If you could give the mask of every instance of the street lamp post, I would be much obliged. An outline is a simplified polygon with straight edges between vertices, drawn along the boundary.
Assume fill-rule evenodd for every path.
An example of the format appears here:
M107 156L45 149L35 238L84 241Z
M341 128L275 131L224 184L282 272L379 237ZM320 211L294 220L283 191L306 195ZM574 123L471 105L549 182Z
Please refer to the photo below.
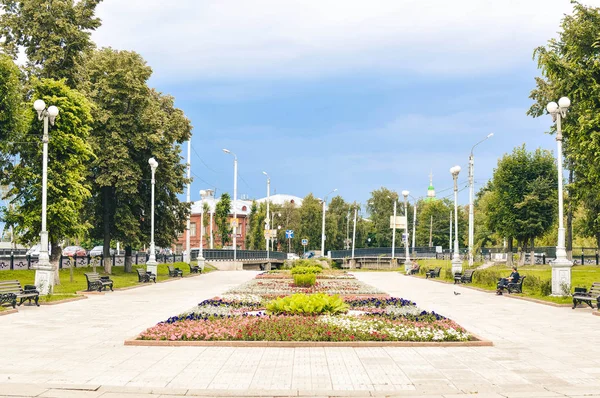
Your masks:
M408 195L413 199L414 203L413 208L413 214L412 243L412 249L413 257L417 257L415 255L415 245L417 214L417 209L418 199L411 195Z
M325 231L325 221L326 205L327 197L328 195L337 191L337 187L335 189L328 193L324 198L322 205L323 205L322 214L322 231L321 252L321 256L325 258L325 238L326 240Z
M203 272L205 265L205 258L203 257L204 235L204 203L203 199L206 197L207 191L202 189L200 192L201 198L201 217L200 222L200 243L199 252L197 260L197 265Z
M469 225L469 233L468 242L469 246L468 251L468 256L469 266L472 266L474 261L473 255L474 237L474 172L474 157L473 152L475 147L493 136L493 133L489 133L485 138L474 145L471 150L469 158Z
M353 234L352 243L352 259L354 259L355 247L356 230L357 216L357 207L355 207L354 212Z
M263 173L267 178L267 204L266 217L265 232L266 230L265 238L266 242L267 260L268 261L270 257L269 250L271 236L270 238L270 235L269 211L270 207L270 176L264 170Z
M458 165L451 168L450 171L453 177L454 185L454 217L455 221L454 230L454 250L452 262L452 272L454 276L457 273L462 273L462 263L459 252L458 231L458 176L462 168Z
M233 224L233 261L236 262L237 260L237 223L238 225L237 218L237 207L236 203L237 199L237 170L238 166L237 161L237 156L232 152L227 149L222 150L227 154L231 154L234 158L234 189L233 206L234 212L233 217L234 219Z
M394 263L395 255L395 248L396 232L397 224L396 226L397 208L397 200L396 196L392 196L394 197L389 197L393 199L393 215L392 224L391 226L393 230L392 233L392 246L391 259L392 263Z
M191 239L190 235L191 221L191 212L187 215L186 224L186 249L184 253L184 260L189 266L191 263ZM187 152L187 177L188 181L187 188L186 202L189 203L191 202L191 136L188 141Z
M563 218L563 164L562 159L563 155L562 146L562 127L561 125L562 119L566 117L567 111L571 104L569 98L563 97L557 102L550 102L547 106L547 110L552 116L556 124L557 157L558 169L558 217L559 224L558 231L558 237L556 249L556 259L551 263L552 269L552 295L562 295L565 290L570 291L571 281L571 270L573 263L567 257L565 245L565 232Z
M146 263L147 271L157 276L157 264L155 254L154 227L155 224L154 217L155 177L155 172L158 166L158 162L153 157L148 160L148 162L151 168L152 177L151 180L151 232L150 253L148 261Z
M48 250L49 243L47 227L47 185L48 143L49 139L48 132L49 123L53 125L56 117L60 110L55 106L49 106L46 110L46 105L43 100L39 99L34 102L34 108L37 112L38 116L38 120L43 121L43 159L42 182L42 214L40 238L40 250L38 263L35 267L36 271L35 276L35 284L38 288L41 294L46 295L53 292L54 280L54 267L51 265Z
M404 215L406 219L404 231L405 233L406 240L403 239L405 246L405 271L408 271L412 266L409 253L408 236L408 217L407 213L408 209L407 204L408 206L408 201L409 191L405 189L402 193L404 200Z

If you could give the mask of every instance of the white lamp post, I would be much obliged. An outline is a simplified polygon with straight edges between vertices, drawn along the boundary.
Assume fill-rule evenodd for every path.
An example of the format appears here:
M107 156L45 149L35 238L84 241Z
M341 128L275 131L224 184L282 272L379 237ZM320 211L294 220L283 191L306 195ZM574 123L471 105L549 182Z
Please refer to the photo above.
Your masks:
M453 177L454 183L454 217L455 221L454 232L454 250L452 262L452 271L453 275L457 273L462 273L462 262L460 258L459 250L458 233L458 187L458 176L462 168L458 165L451 168L450 171Z
M270 176L264 170L263 173L267 178L267 202L265 231L266 233L265 235L267 256L267 260L269 260L270 256L269 252L270 240L270 225L269 221L270 207Z
M151 232L150 253L148 261L146 263L147 271L157 276L157 264L155 254L154 229L154 206L155 176L155 172L158 166L158 162L152 156L148 162L151 168L152 175L151 184Z
M573 264L567 257L565 245L565 232L563 220L563 172L562 159L563 155L562 146L562 128L561 124L562 118L566 118L567 110L571 104L570 100L566 97L561 97L558 103L552 101L547 105L547 109L556 123L557 158L558 168L558 219L559 223L558 234L558 238L556 250L556 259L551 263L552 269L552 295L563 295L563 286L570 291L571 281L571 269Z
M418 199L411 195L409 195L413 200L414 201L413 210L412 241L412 249L413 257L415 257L416 259L415 252L415 241L416 231L417 213L417 209Z
M474 157L473 152L475 147L493 136L493 133L489 133L485 138L474 145L471 150L469 160L469 183L470 187L469 192L469 233L468 242L469 246L468 251L468 256L469 266L472 266L474 261L473 255L474 237L474 172Z
M237 223L238 225L237 218L237 208L236 204L237 198L237 156L232 152L227 149L222 150L227 154L231 154L234 158L234 190L233 205L234 213L233 215L234 219L233 224L234 222L233 229L233 253L234 257L233 261L236 262L237 260Z
M354 212L353 234L352 243L352 259L354 259L355 249L356 228L357 218L357 207L355 207Z
M323 207L322 212L322 232L321 251L322 255L320 256L325 257L325 238L326 240L325 231L325 221L326 205L327 197L328 195L337 191L337 188L336 188L330 192L325 196L323 201L322 203Z
M397 208L397 200L396 196L393 197L387 196L393 200L393 215L392 224L391 226L393 230L392 233L392 244L391 261L394 262L395 256L395 244L396 232L397 224L396 226Z
M402 194L404 198L404 215L406 219L405 228L404 228L406 240L403 239L405 246L405 271L408 271L412 266L409 253L408 236L408 215L407 217L408 206L407 208L409 192L408 190L403 190Z
M187 217L186 224L186 248L184 252L184 260L188 265L191 264L191 239L190 235L191 221L191 210ZM187 188L186 202L189 203L191 202L191 136L188 141L187 152L187 177L188 181Z
M205 190L200 190L201 201L200 234L200 239L199 252L197 260L197 265L203 272L205 265L205 258L203 257L204 235L204 198L208 192Z
M48 152L48 129L49 123L53 125L56 117L60 110L55 106L51 106L46 109L46 105L43 100L39 99L34 102L34 108L37 112L38 116L38 120L43 121L43 159L42 182L42 214L40 238L40 250L38 264L34 268L36 269L35 278L35 284L40 292L40 294L46 295L52 293L54 284L54 267L50 264L48 251L49 243L47 227L47 174Z

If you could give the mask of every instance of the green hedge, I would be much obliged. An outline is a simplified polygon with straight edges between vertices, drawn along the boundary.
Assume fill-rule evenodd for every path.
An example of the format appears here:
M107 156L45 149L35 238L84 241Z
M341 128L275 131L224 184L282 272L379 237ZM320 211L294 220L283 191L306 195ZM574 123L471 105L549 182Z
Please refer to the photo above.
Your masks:
M309 295L299 293L280 298L267 303L266 308L269 313L278 314L313 315L346 313L349 307L338 295L331 296L321 293Z
M309 274L299 274L293 275L294 283L296 286L301 287L311 287L315 285L316 281L316 276L313 272Z
M322 272L322 268L315 266L300 266L292 268L291 273L292 275L301 274L317 274Z

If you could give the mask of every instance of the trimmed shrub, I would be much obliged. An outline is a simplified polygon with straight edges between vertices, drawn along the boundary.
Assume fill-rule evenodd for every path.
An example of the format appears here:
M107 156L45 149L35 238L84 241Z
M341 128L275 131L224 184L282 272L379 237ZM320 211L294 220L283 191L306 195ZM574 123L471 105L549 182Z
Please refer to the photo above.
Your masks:
M323 267L321 263L315 260L311 259L298 259L300 260L295 260L292 266L292 268L301 267L318 267L322 269Z
M294 283L296 286L301 287L311 287L315 285L316 281L316 276L313 272L308 274L299 274L293 275Z
M301 274L314 274L321 273L322 269L318 267L314 266L298 266L300 267L296 267L292 268L291 273L292 275Z
M337 295L332 296L321 293L309 295L303 294L295 294L277 299L267 303L266 308L269 313L276 314L311 315L328 314L337 314L347 312L349 306Z

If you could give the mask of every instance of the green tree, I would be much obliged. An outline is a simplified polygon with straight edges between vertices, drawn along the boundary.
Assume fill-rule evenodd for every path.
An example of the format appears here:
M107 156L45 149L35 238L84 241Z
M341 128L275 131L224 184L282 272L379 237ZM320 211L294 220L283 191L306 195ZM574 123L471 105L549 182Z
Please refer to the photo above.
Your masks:
M228 193L225 193L221 195L220 199L217 203L215 211L215 222L217 227L218 233L221 238L221 247L225 247L230 240L230 236L232 233L232 229L229 223L229 216L231 212L231 199Z
M556 217L556 190L557 184L556 167L552 153L546 150L538 149L532 153L526 151L525 145L514 149L512 153L504 155L498 162L498 167L495 169L490 187L492 192L488 206L488 226L493 230L508 238L509 259L512 259L512 238L516 239L522 255L523 247L529 242L533 246L534 239L542 235L550 228Z
M320 250L321 244L322 218L322 202L311 193L304 198L302 205L299 209L299 222L297 235L299 239L295 239L295 244L301 247L301 239L308 239L308 243L307 250Z
M81 63L83 55L95 47L91 39L91 32L98 28L102 21L94 16L96 7L103 0L0 0L0 35L3 39L0 43L0 48L16 60L20 50L24 50L27 60L27 69L29 73L43 78L66 79L69 86L73 87L76 66Z
M454 207L452 202L448 199L438 199L440 200L421 201L418 206L416 233L416 246L429 246L430 238L430 233L433 247L437 246L448 247L450 236L450 212L454 218ZM465 231L464 224L461 220L462 209L459 207L459 235L464 236ZM453 234L454 232L454 220L453 222ZM463 242L463 239L459 239L459 242Z
M150 228L151 169L148 164L149 158L154 157L159 163L156 175L155 212L155 243L162 247L169 246L182 229L190 209L188 204L181 202L178 197L187 182L185 176L185 165L181 163L181 143L189 139L192 126L181 110L174 108L174 99L149 88L147 82L152 72L140 55L133 52L102 49L89 56L78 76L78 85L96 105L94 109L95 123L90 140L97 156L91 167L94 194L88 207L88 216L94 227L92 237L104 239L105 270L110 273L111 264L108 260L110 241L114 239L124 243L126 255L125 270L131 271L131 254L133 248L149 242Z
M549 40L548 45L535 48L534 55L542 75L536 79L536 87L529 96L535 101L527 113L535 118L546 114L545 108L549 101L556 101L563 96L570 97L572 105L562 123L562 129L566 164L574 173L574 182L568 186L569 197L586 209L581 215L587 219L583 221L587 235L600 237L600 223L595 221L599 205L596 198L600 197L600 165L597 160L600 156L600 72L600 8L586 6L574 1L574 14L564 16L558 38ZM553 124L549 133L556 132Z
M20 240L27 243L38 241L41 227L42 145L41 138L43 126L32 106L33 100L42 99L49 105L58 106L60 113L49 133L48 154L47 223L50 241L52 245L51 261L56 262L60 253L59 242L68 237L82 237L90 225L82 215L87 200L91 194L88 180L89 164L94 155L88 141L92 123L91 105L83 95L71 89L62 81L43 79L34 81L32 87L31 100L27 108L28 129L15 138L20 143L18 147L18 162L8 167L1 182L11 187L9 194L12 206L6 213L6 223L12 225Z
M6 178L7 167L11 160L12 156L18 153L19 145L15 143L19 135L23 132L24 126L24 108L22 102L22 87L20 79L20 70L12 60L6 55L0 53L0 172L1 170L0 178Z
M340 250L345 248L346 232L349 232L349 220L350 206L339 194L332 199L327 209L326 216L326 250Z

